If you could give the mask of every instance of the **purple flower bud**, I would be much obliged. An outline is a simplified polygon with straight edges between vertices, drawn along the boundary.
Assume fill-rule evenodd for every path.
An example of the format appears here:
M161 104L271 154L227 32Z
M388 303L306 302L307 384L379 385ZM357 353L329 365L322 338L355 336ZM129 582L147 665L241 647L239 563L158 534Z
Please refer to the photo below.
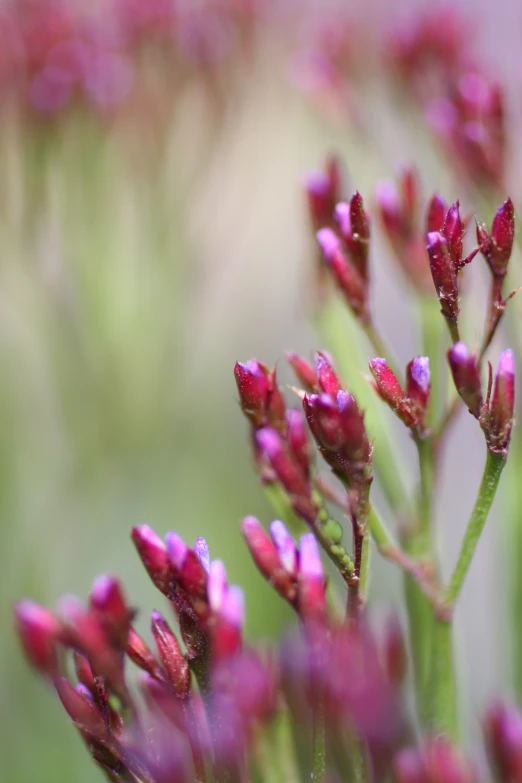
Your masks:
M304 358L293 352L288 352L286 355L288 360L298 379L305 389L309 391L315 389L317 382L316 372L313 366L306 360Z
M430 371L429 358L418 356L409 362L406 369L406 393L409 400L423 415L427 408L429 402L431 386L431 376Z
M270 526L270 535L277 551L280 562L286 571L294 578L297 573L297 550L293 539L283 522L279 520L274 520Z
M460 214L459 201L449 207L441 234L446 238L449 254L456 270L459 268L462 258L462 250L464 229Z
M90 606L99 613L103 624L116 645L125 647L130 624L131 613L126 603L121 586L118 580L106 575L100 575L94 582L90 595Z
M256 442L261 453L272 467L278 479L291 497L308 497L310 493L309 483L300 466L285 449L281 437L275 429L266 427L256 432Z
M140 668L149 673L152 677L157 677L159 673L159 668L155 658L151 651L133 627L130 628L126 651L130 659Z
M324 573L315 534L309 533L301 536L299 550L298 603L298 611L303 619L318 621L323 621L326 616L326 601L325 596Z
M166 541L170 562L172 565L177 576L182 570L187 554L189 548L180 536L174 532L169 532L166 536Z
M317 238L326 262L332 270L338 286L355 315L363 321L368 320L368 313L367 309L368 299L367 287L364 279L356 267L348 258L342 245L341 241L331 229L323 228L317 234Z
M289 409L286 416L288 425L287 435L288 449L299 464L305 476L308 477L310 470L310 451L304 417L302 411L295 409Z
M459 395L466 404L474 417L479 418L483 400L482 397L480 373L476 359L471 353L466 345L462 342L457 342L452 346L447 355L455 386Z
M295 596L295 589L294 582L296 567L295 561L296 555L294 544L294 559L291 563L289 545L285 545L280 550L279 541L274 537L273 522L271 528L271 539L258 520L252 516L244 518L241 526L242 532L255 563L262 574L273 586L282 597L291 602Z
M92 699L87 694L82 685L78 686L80 690L76 690L65 678L59 677L55 682L56 691L66 711L77 726L95 737L102 738L106 735L107 731L104 719L98 708Z
M514 356L512 351L508 349L501 354L494 382L492 398L489 407L489 415L487 429L488 448L495 453L506 454L509 447L514 416L515 376Z
M255 360L251 360L245 364L237 362L234 368L234 373L238 390L240 395L240 402L242 410L255 426L262 426L265 420L269 387L268 374L266 368L260 363Z
M486 716L485 729L486 740L490 756L499 780L516 782L522 779L522 712L517 708L506 704L498 703L491 706Z
M241 588L235 584L227 588L221 608L221 614L222 618L232 625L240 629L244 626L244 594Z
M491 238L494 244L495 251L492 257L492 269L494 273L500 276L504 275L507 271L507 265L511 256L514 238L515 228L514 208L511 200L509 197L497 211L493 220L491 232Z
M201 564L208 573L210 564L210 556L207 541L202 537L198 537L195 542L194 547L194 552L198 558Z
M190 673L188 663L180 648L178 641L166 621L159 612L153 612L151 616L151 627L156 643L159 655L167 676L167 679L177 695L183 698L187 695L190 685Z
M132 533L132 539L135 545L139 555L154 585L163 593L168 596L170 591L172 576L171 568L166 546L159 536L147 525L141 525L133 528Z
M339 202L335 207L334 215L339 231L344 241L351 239L351 229L350 206L347 202Z
M441 311L448 320L456 322L459 312L459 295L456 269L450 254L447 241L441 233L435 232L430 232L427 237L428 243L427 248L429 256L431 273L441 307Z
M446 217L447 208L444 199L438 194L434 194L431 199L427 208L426 223L426 233L435 232L442 232Z
M315 357L317 380L322 391L334 398L336 397L338 392L342 387L331 363L323 353L318 352Z
M409 427L414 428L416 424L415 418L412 412L405 392L397 378L393 372L388 366L386 360L382 358L369 359L369 367L375 381L377 391L382 398L405 424Z
M212 611L219 612L222 606L228 583L225 566L221 560L213 560L210 565L207 586L207 595L209 604Z
M17 631L25 653L32 666L46 676L52 679L58 674L58 662L56 646L61 633L61 624L56 616L51 612L33 601L25 599L16 604L14 612Z

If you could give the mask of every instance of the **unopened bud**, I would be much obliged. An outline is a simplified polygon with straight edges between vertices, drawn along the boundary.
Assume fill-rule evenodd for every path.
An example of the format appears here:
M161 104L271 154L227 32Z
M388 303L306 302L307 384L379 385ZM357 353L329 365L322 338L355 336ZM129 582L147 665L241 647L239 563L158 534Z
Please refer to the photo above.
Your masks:
M299 381L307 391L311 391L315 389L317 382L317 377L314 367L304 358L293 352L287 352L286 356Z
M163 617L159 612L153 612L151 616L151 627L156 643L158 649L158 653L166 673L167 679L177 695L183 698L188 694L190 683L190 673L188 663L180 648L178 641L167 623Z
M132 626L129 632L126 652L128 656L137 666L147 672L152 676L157 677L159 673L159 668L156 659L151 651L144 641L135 630Z
M506 275L508 262L511 256L514 238L515 228L514 208L511 199L508 198L497 211L493 220L491 232L491 237L493 245L490 261L493 273L500 276Z
M135 545L139 555L154 585L164 594L168 597L171 590L172 573L166 546L160 537L147 525L141 525L133 528L132 533L132 539Z
M336 397L338 392L342 387L331 362L323 353L320 352L316 354L315 360L318 383L322 391L334 398Z
M262 574L274 587L277 592L287 600L292 601L295 594L294 578L295 574L295 558L290 564L291 554L286 550L281 553L271 525L271 539L258 520L252 516L244 518L241 527L243 535L255 563Z
M514 356L512 351L508 349L501 354L494 382L493 393L489 408L489 415L487 429L488 448L495 453L506 454L509 447L514 416L515 375Z
M208 545L206 540L202 537L198 537L195 542L193 550L204 569L208 572L210 565L210 557Z
M299 464L305 476L308 476L310 471L310 449L306 430L305 421L302 411L295 409L289 409L286 416L288 425L287 434L287 439L289 450Z
M522 712L516 707L499 703L492 706L488 711L485 724L485 732L488 751L499 780L517 783L522 779Z
M368 297L367 287L363 278L357 268L348 258L342 246L341 241L331 229L323 228L316 235L325 260L335 276L337 284L348 304L358 318L364 320L368 319L367 305Z
M431 388L431 380L429 358L418 356L409 362L406 369L406 392L408 399L419 412L424 413L428 406Z
M242 410L255 426L262 426L265 421L268 393L268 380L266 368L255 360L251 360L245 364L237 361L234 369L234 373L238 390L240 395L240 402Z
M274 520L270 526L270 533L278 554L280 562L288 574L295 577L298 569L297 550L293 539L283 522L279 520Z
M118 646L125 647L130 624L131 613L126 603L121 586L118 580L106 575L100 575L94 582L90 595L90 606L98 612L103 624L114 642Z
M301 536L299 550L298 600L298 611L304 619L323 620L326 614L326 604L323 568L316 539L313 533L308 533Z
M445 237L449 253L454 265L455 270L459 268L462 257L462 250L464 229L460 214L459 201L449 207L441 234Z
M459 298L456 268L450 254L447 241L440 232L430 232L427 237L428 243L427 248L429 256L431 273L441 307L441 311L448 320L456 322L459 312Z
M58 662L56 646L61 632L61 624L53 613L36 603L26 599L16 604L14 612L17 630L25 653L32 666L40 672L51 679L56 676L58 669Z
M261 452L273 469L277 477L289 495L296 497L306 497L310 495L310 489L308 481L301 468L285 449L282 439L275 429L266 427L256 432L256 442Z
M466 404L474 417L479 418L483 400L482 396L480 372L476 359L471 353L466 345L462 342L456 342L447 353L449 363L455 386L459 395Z
M381 358L369 359L369 366L375 381L378 392L382 398L408 427L414 428L416 425L416 420L412 412L405 392L397 378L393 372L389 367L385 359Z
M438 194L434 194L429 203L426 216L426 233L435 232L442 232L446 217L447 208L444 199Z
M77 691L65 678L59 677L55 682L56 691L65 709L75 724L82 730L87 732L95 737L101 738L105 736L107 730L104 719L93 699L88 694L82 685L79 685Z

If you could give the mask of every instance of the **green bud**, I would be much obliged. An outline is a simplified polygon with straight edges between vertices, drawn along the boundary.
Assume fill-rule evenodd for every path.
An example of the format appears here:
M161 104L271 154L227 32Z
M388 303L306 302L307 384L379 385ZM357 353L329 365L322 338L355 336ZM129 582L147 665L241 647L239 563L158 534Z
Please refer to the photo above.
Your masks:
M342 540L343 535L343 531L342 527L339 522L331 518L328 518L324 525L323 530L324 534L332 541L336 544L339 544Z

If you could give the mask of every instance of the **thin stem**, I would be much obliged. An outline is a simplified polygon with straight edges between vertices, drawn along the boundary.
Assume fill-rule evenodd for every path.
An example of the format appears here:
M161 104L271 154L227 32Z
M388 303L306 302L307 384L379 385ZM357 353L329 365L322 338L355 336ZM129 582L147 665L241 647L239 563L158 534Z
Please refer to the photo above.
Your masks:
M370 543L371 538L369 530L366 530L363 540L362 545L360 573L359 591L361 600L364 605L367 598L369 585L370 565L370 558L371 554Z
M311 778L314 783L323 783L325 778L326 764L326 746L325 725L322 707L319 703L314 711L313 722L313 769Z
M429 555L431 551L431 529L432 495L434 480L435 467L434 462L433 438L429 436L424 438L416 438L416 444L418 453L420 474L419 509L419 527L416 535L417 539L417 545L422 555Z
M492 453L488 450L482 479L477 498L465 534L458 559L447 589L445 597L446 603L451 606L456 602L461 590L470 566L481 534L496 493L501 474L506 462L505 456Z
M437 618L433 631L433 649L430 690L430 713L428 719L428 723L431 730L436 733L444 733L456 741L458 734L458 720L455 676L453 655L452 632L452 623Z
M453 343L459 342L460 338L458 326L457 321L451 319L446 317L445 319L447 324L450 335Z

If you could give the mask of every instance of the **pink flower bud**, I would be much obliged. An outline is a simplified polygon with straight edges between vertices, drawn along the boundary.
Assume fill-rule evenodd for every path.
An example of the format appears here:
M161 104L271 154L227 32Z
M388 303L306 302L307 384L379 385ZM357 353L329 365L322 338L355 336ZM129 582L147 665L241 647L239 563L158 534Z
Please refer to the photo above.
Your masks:
M207 592L208 602L212 611L219 613L223 603L228 584L227 576L225 566L221 560L213 560L210 565L207 587Z
M57 675L58 670L57 645L61 632L61 624L53 613L34 602L26 599L16 604L14 612L17 631L25 653L32 666L44 675L52 679Z
M429 358L418 356L409 362L406 369L406 393L409 401L423 414L426 410L429 402L431 387L431 380Z
M375 381L378 392L382 398L408 427L415 428L417 422L416 418L413 414L405 392L392 370L388 366L386 360L382 358L369 359L369 366Z
M326 613L326 602L325 595L324 574L317 542L313 533L301 535L299 550L298 603L299 614L305 619L318 620L324 620Z
M338 392L342 387L331 363L325 355L320 352L316 354L315 360L318 383L322 391L334 398L336 397Z
M150 674L151 676L156 677L159 675L159 668L156 659L142 638L138 634L133 627L130 628L126 651L128 656L137 666Z
M188 693L190 685L190 673L188 663L180 648L178 641L167 623L161 614L157 612L153 612L151 616L151 627L158 650L159 655L167 676L168 681L178 696L182 698L186 697Z
M498 276L504 276L507 271L508 262L511 256L514 238L515 228L514 208L511 199L508 198L497 211L493 220L491 231L492 246L488 260L494 274Z
M464 229L460 214L459 201L449 207L441 234L445 237L449 253L454 265L455 270L459 268L462 257L462 250Z
M456 268L450 254L447 241L441 233L435 232L430 232L427 237L428 243L427 248L429 256L431 273L441 307L441 311L446 318L451 321L456 321L459 313L459 298Z
M364 320L368 320L367 304L368 298L367 289L364 279L345 253L340 240L330 228L323 228L316 235L325 260L335 276L337 284L351 309L357 317Z
M349 459L358 462L369 462L371 455L371 449L364 424L364 417L360 410L354 397L342 389L337 396L337 404L341 419L341 427L343 438L343 451Z
M241 526L242 532L254 561L261 573L273 586L276 591L287 600L291 602L295 596L295 588L294 584L295 570L286 567L290 564L291 555L287 547L283 554L277 543L271 526L271 539L258 520L252 516L244 518ZM291 565L296 569L293 560ZM296 556L294 547L294 561Z
M210 565L210 557L208 545L204 537L198 537L195 542L193 550L204 569L208 572Z
M270 533L278 554L280 563L286 571L294 578L297 574L298 567L297 556L297 550L293 539L283 522L279 520L274 520L270 526Z
M245 364L237 362L234 368L234 373L238 390L240 395L240 402L242 410L255 426L262 426L265 421L269 387L268 375L265 366L255 360L251 360Z
M369 216L364 209L363 199L357 191L348 203L342 202L337 205L335 211L335 217L341 235L349 252L350 259L364 282L367 282L368 274L368 265L370 230Z
M256 442L261 453L272 467L277 477L289 495L296 497L308 497L310 493L309 483L300 466L288 453L285 449L281 437L275 429L266 427L256 432Z
M375 195L380 216L380 218L392 247L396 250L401 245L405 238L406 234L403 216L401 200L396 185L391 181L386 180L378 183Z
M335 205L335 201L330 182L328 176L322 172L312 172L306 177L305 187L308 205L308 210L312 225L316 231L331 222Z
M426 233L435 232L442 232L446 217L447 208L444 199L438 194L434 194L431 199L427 208L426 223Z
M459 395L466 404L474 417L479 418L483 400L482 397L480 373L476 359L471 353L466 345L462 342L456 342L447 353L449 363L455 386Z
M132 539L138 551L138 553L154 585L164 594L168 596L171 590L172 572L166 546L159 536L147 525L141 525L133 528L132 533Z
M82 730L87 732L95 737L101 738L105 737L107 730L104 719L98 708L92 699L87 694L80 684L77 691L65 678L59 677L55 682L56 691L66 711L77 726Z
M316 388L317 380L316 373L314 367L306 360L304 358L293 352L288 352L286 356L299 381L307 391L311 391Z
M305 476L308 477L310 470L310 451L304 417L302 411L295 409L289 409L286 416L288 425L287 436L287 441L289 450L300 466Z
M432 783L429 777L419 751L415 748L405 748L396 755L394 762L394 780L397 783Z
M522 713L518 708L500 703L494 705L489 709L486 717L485 728L486 739L489 753L499 780L516 782L522 780Z
M130 624L131 612L127 606L119 580L106 575L100 575L94 582L90 595L90 606L98 612L103 624L116 645L125 648Z
M514 416L515 375L514 356L512 351L508 349L501 354L494 382L492 398L490 402L487 429L488 448L494 453L505 454L509 447Z
M79 683L83 684L90 692L94 692L96 687L93 673L89 662L86 656L78 651L74 651L73 657L75 670Z

